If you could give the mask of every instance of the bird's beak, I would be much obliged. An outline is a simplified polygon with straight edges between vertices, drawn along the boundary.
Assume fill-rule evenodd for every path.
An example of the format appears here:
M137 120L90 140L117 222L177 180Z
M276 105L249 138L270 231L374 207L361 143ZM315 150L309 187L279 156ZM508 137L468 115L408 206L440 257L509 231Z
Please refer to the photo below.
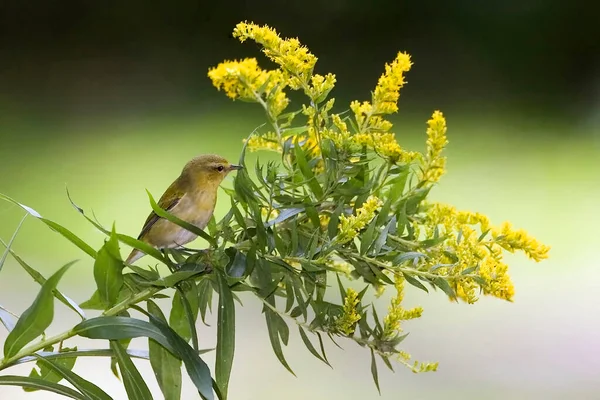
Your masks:
M232 164L229 166L229 170L231 171L236 170L240 170L244 168L240 165L236 165Z

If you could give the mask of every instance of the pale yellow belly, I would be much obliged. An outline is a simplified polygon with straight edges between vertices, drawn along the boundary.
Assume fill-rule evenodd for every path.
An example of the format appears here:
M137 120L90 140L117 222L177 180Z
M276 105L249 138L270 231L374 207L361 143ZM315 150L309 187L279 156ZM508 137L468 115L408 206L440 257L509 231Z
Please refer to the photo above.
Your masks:
M197 235L165 219L161 219L155 223L146 236L146 241L150 244L158 248L173 248L182 246L196 239ZM194 225L201 229L205 228L213 213L213 207L208 208L200 207L197 202L187 201L182 198L182 202L172 209L170 212L181 219Z

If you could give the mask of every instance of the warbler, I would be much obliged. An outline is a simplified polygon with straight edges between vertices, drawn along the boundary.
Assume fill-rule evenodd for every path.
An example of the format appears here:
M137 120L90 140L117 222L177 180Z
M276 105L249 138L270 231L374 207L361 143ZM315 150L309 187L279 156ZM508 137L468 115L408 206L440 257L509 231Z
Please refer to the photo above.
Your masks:
M232 171L242 169L239 165L230 164L225 158L217 155L200 155L189 161L184 167L180 175L167 189L161 197L157 204L163 209L183 220L192 224L201 229L205 228L213 214L217 198L217 193L219 186L225 177ZM139 235L138 239L158 249L181 247L195 239L197 235L159 216L152 212L147 218ZM146 254L135 248L127 258L126 263L131 264Z

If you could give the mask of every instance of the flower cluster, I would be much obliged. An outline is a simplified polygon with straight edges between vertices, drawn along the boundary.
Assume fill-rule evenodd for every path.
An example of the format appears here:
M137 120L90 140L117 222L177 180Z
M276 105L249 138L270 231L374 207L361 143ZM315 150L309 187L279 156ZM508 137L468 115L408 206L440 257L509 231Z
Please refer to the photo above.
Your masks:
M248 58L238 61L226 61L221 63L216 67L209 70L208 75L215 87L219 90L223 90L229 98L253 102L265 102L268 108L271 119L276 119L287 107L290 101L284 91L287 85L287 79L284 73L280 70L265 71L260 68L255 58Z
M432 116L427 122L428 126L427 131L428 138L426 143L427 147L425 158L425 165L423 173L423 181L430 182L438 182L441 177L445 172L446 158L441 156L442 151L448 143L446 135L446 121L443 115L440 111L435 111Z
M397 103L400 95L399 91L405 83L404 73L409 71L412 65L410 57L407 53L399 52L393 62L385 65L385 71L379 79L373 95L373 114L390 114L398 111Z
M404 296L404 279L400 274L395 275L394 284L397 293L395 297L392 298L388 313L384 318L383 333L383 338L393 339L401 330L400 321L413 319L421 317L423 310L421 307L417 307L407 310L402 307L402 303Z
M511 301L514 295L514 287L508 274L508 266L502 262L502 249L510 251L520 250L536 261L540 261L548 257L549 247L540 243L522 230L514 231L509 223L505 223L498 227L491 226L489 218L482 214L465 211L458 211L455 207L438 203L428 204L425 213L427 228L430 236L435 229L446 239L442 244L438 253L433 255L425 262L428 267L435 267L438 272L457 276L453 281L456 296L469 303L477 301L476 290L480 286L484 294ZM478 276L484 280L485 284L479 285L473 276ZM476 275L462 274L462 272L469 269ZM491 239L487 236L491 230Z
M496 227L481 213L456 210L453 206L425 202L429 191L446 172L446 158L443 153L448 143L446 118L435 110L427 122L425 152L408 151L399 144L387 116L398 111L398 100L412 62L408 54L399 52L379 78L369 101L351 101L349 110L333 113L334 99L327 97L336 84L336 75L315 73L316 57L296 39L284 39L271 27L244 22L235 27L234 36L242 42L252 40L260 45L264 54L277 65L275 70L261 70L254 59L221 63L208 73L214 85L232 98L257 102L265 109L270 127L250 137L245 144L250 151L269 150L281 153L281 165L271 164L257 186L236 177L238 186L257 196L241 196L239 204L247 216L234 215L244 241L240 251L249 245L255 257L266 257L267 263L284 267L275 278L273 269L259 271L272 279L259 279L256 285L269 282L262 290L269 293L272 280L292 273L274 294L286 297L287 316L305 315L309 306L315 314L310 331L344 336L369 347L386 362L393 355L414 372L436 371L437 363L410 362L410 355L396 348L402 338L402 321L421 317L422 307L406 309L402 305L406 283L425 290L430 285L443 291L451 299L474 303L481 294L512 301L515 290L502 256L504 252L522 251L537 262L547 257L549 249L522 230L515 230L508 222ZM333 307L322 299L330 285L320 286L315 299L305 302L296 285L296 274L306 275L306 293L313 293L318 284L326 282L328 272L368 284L379 298L387 286L394 286L396 292L382 321L361 302L363 292L342 289L343 304ZM256 206L261 208L263 220L271 220L279 212L280 217L269 230L259 229L249 232L243 221L257 218ZM309 99L295 111L283 113L290 103L285 90L301 90Z
M281 67L289 76L288 85L295 90L303 88L308 91L308 86L317 58L304 46L296 39L282 39L275 30L267 26L260 26L254 23L240 22L234 30L233 36L237 38L242 42L248 39L253 40L263 46L263 53L270 59ZM331 82L332 77L323 80ZM332 81L335 82L334 76Z
M370 196L361 207L357 209L356 214L348 216L344 215L340 216L338 239L339 243L345 243L355 238L362 229L374 218L376 211L380 208L382 204L381 200L374 196Z
M337 329L345 335L348 336L352 335L354 332L356 324L361 318L361 317L357 310L357 306L359 303L358 293L352 288L348 288L345 296L342 315L336 320L336 325Z

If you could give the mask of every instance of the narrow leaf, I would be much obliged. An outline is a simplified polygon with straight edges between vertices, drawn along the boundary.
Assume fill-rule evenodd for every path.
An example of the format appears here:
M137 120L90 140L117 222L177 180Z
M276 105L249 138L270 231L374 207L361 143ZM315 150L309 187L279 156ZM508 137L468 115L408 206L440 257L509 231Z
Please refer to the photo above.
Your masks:
M42 285L41 289L33 303L22 315L17 322L15 326L6 339L4 346L4 352L5 358L14 356L21 349L44 332L52 322L54 315L54 297L53 292L60 280L64 274L74 262L70 262L61 268L56 272Z
M280 334L279 320L281 317L269 308L265 308L265 312L266 320L270 341L274 352L278 359L285 368L291 373L295 376L295 374L288 364L284 357L279 336Z
M143 378L129 356L119 342L113 339L110 344L111 348L115 354L123 382L129 400L143 400L152 399L152 395Z
M9 332L11 332L14 328L16 324L17 318L16 316L4 308L5 307L0 306L0 321L4 326L7 330Z
M100 298L105 304L106 308L113 306L117 301L119 294L124 283L123 273L122 270L124 265L120 255L118 243L114 226L109 240L107 240L99 251L94 264L94 278L96 282Z
M181 361L172 354L166 349L153 339L149 339L149 351L150 363L152 367L159 386L166 400L179 400L181 396L182 378L181 365ZM158 319L166 323L166 319L160 308L153 301L148 301L148 312Z
M85 396L74 390L66 386L55 383L47 382L41 379L19 376L5 375L0 377L0 385L17 386L39 390L43 390L51 392L74 399L83 400L88 400Z
M371 349L371 373L375 384L379 393L380 395L381 393L379 383L377 367L375 355L373 349Z
M406 281L410 284L428 293L428 289L418 280L409 274L403 272L403 275Z
M11 247L17 235L25 220L29 214L25 214L18 225L10 239L2 256L0 259L0 271L1 271L8 255L11 249Z
M148 337L153 339L183 361L189 376L201 394L208 400L213 400L212 381L209 368L196 351L191 347L165 323L150 314L151 323L137 319L125 317L108 316L93 318L82 322L73 328L73 332L81 336L93 339L105 339L114 340L139 337Z
M96 251L90 246L66 228L52 221L42 217L38 212L28 206L24 205L9 197L0 193L0 199L10 202L20 207L24 210L30 215L37 218L43 222L48 226L55 231L59 233L93 258L97 257L96 256Z
M91 382L83 378L61 364L58 360L52 361L39 356L38 357L40 362L58 374L72 385L89 399L92 400L113 400L110 396L100 388Z
M13 257L21 266L38 284L43 285L46 281L42 274L29 265L19 256L10 248L10 252ZM83 319L87 318L84 312L77 304L77 303L65 295L61 293L57 288L53 292L55 297L65 305L70 308L78 314ZM6 247L6 243L0 239L0 243L1 243Z
M231 373L234 356L235 346L235 306L232 294L225 278L221 273L217 273L217 278L219 290L218 320L217 331L216 361L215 366L215 378L221 392L223 399L227 399L228 391L228 386Z
M303 328L299 325L298 326L300 334L300 335L305 345L311 354L312 354L317 358L331 367L331 366L317 351L313 345L310 341Z

